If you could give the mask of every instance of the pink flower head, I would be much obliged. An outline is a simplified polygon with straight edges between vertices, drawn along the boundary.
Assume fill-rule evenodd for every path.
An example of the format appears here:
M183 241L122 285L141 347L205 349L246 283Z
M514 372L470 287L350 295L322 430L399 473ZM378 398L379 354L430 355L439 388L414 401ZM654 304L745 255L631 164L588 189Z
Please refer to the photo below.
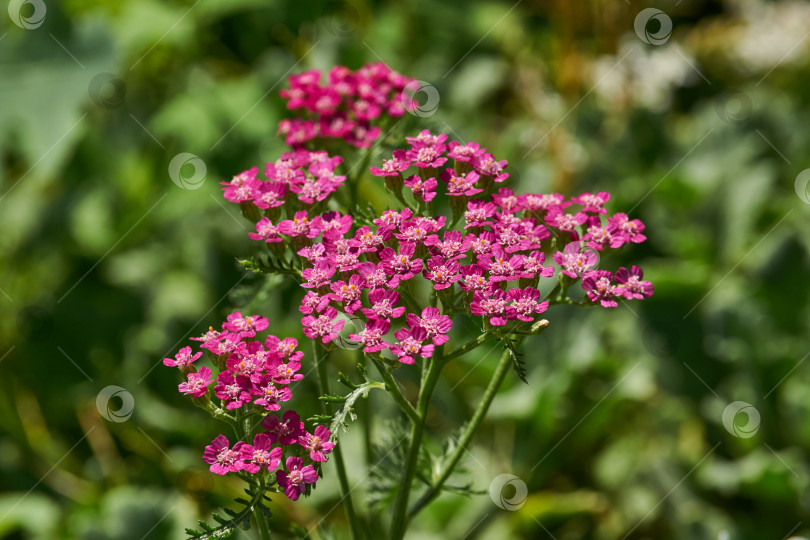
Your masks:
M436 189L438 185L436 179L432 177L425 180L417 174L415 174L404 180L404 185L411 188L414 197L417 201L426 202L432 201L436 195Z
M395 288L399 285L400 281L405 281L422 272L422 260L413 258L415 251L415 244L411 242L404 242L400 244L399 253L395 252L392 248L388 247L383 248L379 254L385 272L390 278L388 284L389 288Z
M462 279L459 283L460 287L466 291L475 291L483 293L487 292L491 289L492 285L486 275L486 270L480 265L475 264L473 265L466 265L461 268Z
M452 231L444 231L443 240L440 240L438 234L432 234L425 239L424 244L433 248L431 251L440 255L446 259L452 259L457 260L465 257L470 248L470 239L463 235L461 231Z
M170 367L178 367L190 365L202 355L202 351L192 355L192 348L187 346L180 349L176 354L174 359L166 358L163 359L163 364Z
M345 319L335 320L339 312L333 307L329 306L317 317L310 315L305 316L302 320L304 334L311 339L316 339L321 338L323 343L328 343L337 337L345 324Z
M492 201L500 208L502 212L512 214L522 209L521 201L519 197L514 195L513 190L506 188L500 188L497 194L493 194Z
M354 312L361 307L361 303L360 298L366 286L365 280L361 275L355 274L350 277L349 282L339 281L331 283L334 299L341 302L346 312L350 314Z
M208 390L207 386L214 382L211 378L212 372L210 368L206 367L202 367L199 372L188 374L187 381L179 384L178 388L180 392L187 395L190 394L196 397L200 397L206 394Z
M419 326L426 330L427 339L431 339L434 345L440 346L447 342L449 338L446 334L451 330L453 324L451 318L447 315L443 315L438 308L428 306L424 308L421 314L421 318L415 314L411 313L407 315L406 320L409 327L413 328Z
M397 176L410 167L411 162L407 158L404 150L394 150L392 159L384 161L382 168L373 167L369 168L371 173L376 176Z
M292 456L287 458L285 465L289 472L280 469L276 474L278 485L283 488L286 495L293 500L298 500L299 496L306 491L306 484L310 484L316 482L318 478L318 474L312 465L303 466L303 461L301 458Z
M561 266L563 274L573 279L578 279L586 270L598 263L598 257L594 251L582 248L578 242L572 242L566 245L563 252L556 252L553 256L554 262Z
M329 454L336 444L328 440L331 438L331 431L323 426L317 426L312 434L306 432L299 437L299 443L301 447L310 452L310 457L313 461L324 462L327 460L325 454Z
M488 220L496 214L496 206L494 203L477 200L470 200L467 204L467 210L465 213L465 220L466 224L465 228L474 227L482 227L488 224Z
M624 296L624 291L612 285L613 273L603 270L592 270L586 272L583 276L582 287L587 293L589 299L593 302L599 302L604 307L618 307L617 303L613 298L619 296Z
M280 403L290 400L292 396L290 389L286 386L280 386L275 380L272 374L268 373L257 377L254 393L258 396L253 403L263 407L267 410L274 411L280 410L281 406Z
M495 289L491 292L475 292L470 308L472 314L489 318L489 323L494 326L501 326L506 324L510 320L516 318L517 314L515 308L509 305L509 298L505 290Z
M389 320L392 318L399 318L405 313L406 309L404 306L396 306L400 299L400 295L397 291L381 288L376 288L369 292L368 298L372 308L362 308L363 314L370 319L378 319Z
M300 362L304 355L303 351L296 351L299 342L294 338L288 337L281 339L273 335L268 335L265 339L264 345L268 351L282 358Z
M223 475L229 472L238 472L244 468L244 462L241 457L240 448L243 443L237 442L233 449L229 448L229 440L223 435L219 435L213 440L211 444L205 447L203 458L205 462L210 464L210 471L219 475Z
M364 277L369 288L375 289L387 286L388 278L384 265L381 263L376 264L368 262L359 265L357 270L360 275Z
M300 380L304 378L303 374L297 373L301 367L301 363L297 361L293 360L285 363L282 357L278 356L273 356L266 362L266 370L272 377L274 383L281 385L287 385L292 382Z
M428 129L424 129L415 137L406 136L406 140L413 146L420 146L440 144L447 140L447 135L443 134L433 135Z
M304 432L304 423L300 421L300 417L295 411L289 410L283 414L283 420L281 420L274 414L270 414L263 419L261 423L262 427L267 431L271 443L277 443L283 446L288 446L298 441L298 437Z
M610 200L610 193L604 191L593 194L586 192L579 196L572 198L572 202L584 206L583 211L586 212L590 212L600 214L606 214L607 210L603 206Z
M635 299L639 300L653 295L654 290L651 282L642 280L643 272L641 268L633 265L629 271L625 268L619 268L616 273L615 280L618 284L616 287L616 292L622 292L627 299Z
M433 288L436 290L441 290L449 288L463 276L459 273L460 267L458 260L447 260L440 256L436 256L427 261L427 268L424 272L424 276L434 283Z
M260 182L254 193L253 203L259 208L265 209L274 208L281 206L285 203L285 198L287 190L287 184L280 181L271 181L269 182Z
M255 336L257 331L265 330L269 325L269 319L256 315L249 317L243 317L239 310L227 316L227 322L223 323L223 328L232 332L238 333L243 337L251 337Z
M230 410L240 408L243 403L249 403L252 399L251 391L253 386L249 377L241 374L236 376L230 371L224 371L217 376L217 383L214 389L215 395L226 403L226 409Z
M244 462L243 469L251 473L258 473L261 469L265 469L271 472L275 471L278 467L281 461L282 455L282 447L271 448L272 441L268 435L264 433L260 433L255 436L253 445L246 444L242 444L239 451L241 458Z
M493 154L485 153L475 157L471 161L474 169L482 176L490 177L496 182L503 182L509 177L509 173L505 173L504 170L508 164L506 160L496 161L492 155Z
M353 222L352 216L348 215L343 215L335 211L333 212L325 212L322 216L318 216L313 219L313 226L322 232L324 239L333 239L341 237L350 230Z
M406 157L413 161L413 165L419 168L437 168L442 166L448 159L442 155L446 152L446 145L439 143L429 145L421 143L413 143L412 149L406 152Z
M268 243L282 242L283 239L280 237L276 226L272 224L271 219L264 217L256 223L256 233L248 233L249 237L254 240L262 240Z
M551 193L553 194L540 194L529 193L520 196L524 208L533 212L547 211L553 208L562 208L567 207L571 203L565 203L565 197L561 194Z
M397 229L400 225L402 223L408 220L413 216L413 212L408 207L399 212L392 210L387 210L382 213L379 218L375 218L373 221L374 224L382 228L383 227L390 229Z
M613 216L608 218L609 226L618 231L626 235L629 242L636 243L640 243L646 240L646 236L642 234L645 228L644 224L639 219L630 220L626 214L622 213L618 213Z
M557 228L562 231L574 231L576 227L585 223L588 217L584 212L578 212L574 214L568 214L559 208L553 208L546 214L545 221L549 226Z
M451 196L473 196L483 191L482 189L474 187L481 176L472 170L464 174L460 174L447 167L440 176L440 179L447 184L447 194Z
M539 291L531 286L524 289L510 289L508 292L509 299L512 300L512 306L515 310L517 318L523 321L534 321L534 314L540 314L547 310L549 304L547 301L539 302L538 299L540 295Z
M369 353L378 352L389 347L389 343L382 339L387 334L390 329L390 324L387 320L381 319L373 319L357 334L350 334L350 339L360 343L364 346L363 351Z
M305 269L302 273L302 276L305 281L301 286L305 288L319 288L324 285L329 283L336 271L336 267L333 263L322 259L317 261L313 267Z
M447 156L454 159L458 162L469 162L475 158L483 154L486 150L477 143L473 142L462 144L456 141L451 141L448 145L449 151Z
M489 279L491 283L496 283L502 281L510 281L519 279L525 256L519 254L511 255L504 252L499 244L495 244L490 255L479 257L478 263L489 272Z
M323 295L309 290L302 300L299 310L302 314L306 314L319 313L329 304L332 299L331 293Z
M545 260L545 253L541 251L534 251L523 259L523 272L522 277L531 279L538 276L541 277L550 277L554 275L554 267L550 266L544 266L542 264Z
M430 358L434 352L435 346L432 344L423 344L427 337L427 331L420 326L402 328L394 333L399 342L391 346L391 352L396 355L401 363L408 364L414 364L416 355L422 358Z
M586 234L582 238L590 248L602 251L607 248L615 249L622 246L628 239L626 233L612 226L602 227L598 217L594 216L589 222Z
M276 228L278 233L293 237L305 237L311 239L315 238L320 234L320 230L314 227L306 211L299 211L294 214L294 219L281 221Z

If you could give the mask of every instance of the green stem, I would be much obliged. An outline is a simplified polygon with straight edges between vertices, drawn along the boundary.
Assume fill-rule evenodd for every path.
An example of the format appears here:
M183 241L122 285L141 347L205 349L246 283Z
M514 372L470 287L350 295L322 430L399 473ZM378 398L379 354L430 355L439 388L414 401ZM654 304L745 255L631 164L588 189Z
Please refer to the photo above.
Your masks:
M385 383L385 388L402 410L413 423L417 423L421 420L416 410L402 393L398 384L391 373L379 359L372 356L368 356L371 358Z
M477 429L484 418L491 404L511 365L510 351L506 350L502 356L478 406L459 439L453 453L436 481L419 499L410 509L408 513L409 518L414 516L437 496L464 454L468 445Z
M427 412L433 392L438 381L441 370L445 363L441 355L441 348L439 348L430 363L427 373L422 383L417 404L417 410L419 417L419 421L412 424L406 464L401 484L394 502L393 514L390 539L395 540L401 540L404 536L408 521L407 508L410 490L416 471Z
M478 347L485 341L491 337L491 334L485 332L473 340L461 347L456 349L448 354L445 358L445 362L455 358L460 356Z
M335 460L344 507L350 527L352 539L356 540L361 538L359 525L355 514L344 463L341 447L338 443L334 448L333 455ZM329 353L313 340L313 346L318 376L320 395L329 395L330 393L326 362ZM329 406L326 402L322 402L323 411L326 416L330 414Z
M272 540L269 527L266 516L264 515L263 511L260 510L253 513L256 518L261 540Z

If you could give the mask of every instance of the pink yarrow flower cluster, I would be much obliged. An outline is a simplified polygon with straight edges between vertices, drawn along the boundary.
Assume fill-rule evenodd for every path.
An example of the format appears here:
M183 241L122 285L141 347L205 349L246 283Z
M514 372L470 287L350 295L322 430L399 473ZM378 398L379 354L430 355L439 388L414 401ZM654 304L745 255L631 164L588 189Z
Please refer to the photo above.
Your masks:
M336 174L335 169L342 161L341 156L331 157L324 151L312 152L305 150L296 150L282 154L276 162L266 163L262 177L257 166L236 175L229 181L222 182L225 200L245 205L258 220L256 233L251 233L252 238L269 242L278 241L278 228L272 224L271 219L277 219L282 210L287 210L288 215L294 219L292 214L298 210L309 208L325 200L345 182L345 176Z
M370 171L373 175L386 178L386 185L397 194L403 186L410 187L415 199L420 202L431 202L440 191L452 197L451 203L459 203L462 208L468 199L490 189L493 183L503 183L510 175L504 171L508 165L505 160L498 160L476 142L462 143L455 141L448 142L446 133L435 135L424 129L418 136L405 138L411 144L408 150L395 150L391 159L384 161L381 167L371 167ZM445 186L439 191L439 185Z
M280 94L287 102L287 108L297 113L297 118L281 120L278 133L284 136L286 144L294 148L301 148L310 141L334 138L341 139L354 147L369 148L378 137L381 130L377 123L385 117L401 117L411 104L409 99L403 97L403 90L413 80L393 71L383 63L366 64L355 72L344 66L336 66L330 70L323 84L321 71L313 70L291 76L289 80L289 88L281 90Z
M218 435L205 449L203 458L215 474L244 471L253 474L275 471L278 484L288 497L295 500L306 491L306 485L318 480L318 473L311 463L305 466L304 461L325 462L335 445L331 440L332 432L324 426L316 426L310 434L296 411L287 410L280 419L275 413L293 396L289 385L305 377L300 372L304 353L296 350L299 342L293 338L268 335L261 339L250 339L269 327L269 319L257 315L245 316L238 311L229 315L220 330L209 329L203 336L190 339L200 342L200 347L210 353L218 372L215 377L210 367L203 366L198 371L193 363L202 355L202 351L193 354L191 347L185 346L172 358L163 359L165 365L178 367L186 379L178 388L181 393L201 399L207 404L212 397L218 398L223 410L246 409L251 413L263 416L261 423L264 431L255 435L251 443L239 440L232 446L225 435Z

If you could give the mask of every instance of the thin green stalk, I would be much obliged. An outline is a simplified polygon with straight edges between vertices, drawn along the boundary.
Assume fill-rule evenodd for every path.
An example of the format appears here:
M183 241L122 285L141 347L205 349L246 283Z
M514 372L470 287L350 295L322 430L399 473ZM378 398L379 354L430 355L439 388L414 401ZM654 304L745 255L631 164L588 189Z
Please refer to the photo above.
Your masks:
M458 440L456 448L436 481L419 499L408 512L408 518L415 516L418 512L433 500L440 493L443 486L466 451L466 448L486 414L498 390L511 366L510 353L507 349L502 356L478 406L469 422Z
M392 374L388 371L383 363L377 357L369 356L371 358L384 381L388 392L412 422L416 423L420 421L419 415L416 410L402 393L397 383Z
M350 527L352 539L356 540L362 538L360 534L360 528L355 513L348 483L344 461L340 445L339 444L334 447L333 454L336 464L341 491L343 504ZM319 344L313 341L313 346L318 376L320 395L326 395L330 394L329 384L326 364L327 358L326 350L322 348ZM330 414L329 406L325 401L322 404L324 414Z
M441 355L441 347L430 361L427 373L422 383L417 404L417 410L419 417L419 421L412 424L410 435L410 440L405 468L401 484L394 502L393 514L390 537L394 540L401 540L404 535L408 520L407 511L410 490L416 471L424 429L424 425L431 397L438 381L441 370L445 363Z
M256 518L261 540L272 540L268 523L267 524L267 519L263 512L260 510L253 513Z
M451 352L445 357L445 361L448 361L460 356L480 346L483 342L492 337L491 334L485 332L477 337L477 338L458 348Z

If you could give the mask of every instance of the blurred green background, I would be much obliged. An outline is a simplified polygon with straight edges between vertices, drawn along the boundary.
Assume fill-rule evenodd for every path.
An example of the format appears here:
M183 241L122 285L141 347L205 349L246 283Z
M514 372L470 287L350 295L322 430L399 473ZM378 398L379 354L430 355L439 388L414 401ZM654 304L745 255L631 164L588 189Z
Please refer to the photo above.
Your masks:
M493 497L444 494L412 526L412 538L777 539L810 535L810 364L808 358L808 201L810 126L810 3L798 2L680 0L653 4L618 0L567 1L323 2L96 0L26 3L15 0L0 18L0 463L0 536L7 538L172 539L238 494L239 482L209 474L199 455L221 428L176 393L177 373L155 364L238 306L270 316L275 334L300 336L295 291L245 275L235 260L257 249L246 236L248 223L222 201L218 181L277 157L284 147L274 130L286 113L278 94L287 73L377 61L434 86L442 98L434 116L409 123L413 130L428 127L480 143L508 162L515 189L523 191L611 191L610 209L644 220L649 240L603 266L639 263L657 288L654 298L614 310L553 310L549 332L525 344L529 386L509 376L456 481L486 492L498 474L511 474L528 486L528 498L512 512L498 507L515 493L508 485ZM497 359L483 350L450 366L438 391L430 427L439 442L470 416ZM283 539L294 520L320 538L346 536L332 464L313 497L295 504L275 497L273 527ZM109 422L97 414L96 395L110 384L125 388L134 398L134 411L127 421ZM200 156L206 179L186 190L171 181L168 164L181 151ZM360 459L349 471L361 500L370 483ZM306 411L315 393L305 380L293 404ZM737 400L751 406L743 411L724 426L723 411ZM359 451L364 445L354 431L343 443ZM388 412L384 395L373 400Z

